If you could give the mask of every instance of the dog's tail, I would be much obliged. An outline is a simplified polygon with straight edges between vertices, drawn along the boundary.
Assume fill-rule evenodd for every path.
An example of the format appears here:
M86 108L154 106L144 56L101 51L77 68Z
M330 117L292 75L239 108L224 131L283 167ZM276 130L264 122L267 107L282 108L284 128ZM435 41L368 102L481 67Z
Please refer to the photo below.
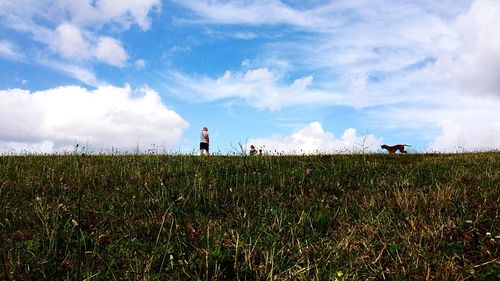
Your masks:
M413 147L411 145L403 144L403 146L408 147Z

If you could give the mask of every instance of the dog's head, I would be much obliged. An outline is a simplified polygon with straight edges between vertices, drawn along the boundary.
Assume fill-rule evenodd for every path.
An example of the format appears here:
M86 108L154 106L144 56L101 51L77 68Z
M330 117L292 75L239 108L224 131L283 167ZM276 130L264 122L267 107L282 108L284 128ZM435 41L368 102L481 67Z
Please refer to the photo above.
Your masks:
M383 149L385 149L389 148L389 146L385 144L383 145L381 145L382 150Z

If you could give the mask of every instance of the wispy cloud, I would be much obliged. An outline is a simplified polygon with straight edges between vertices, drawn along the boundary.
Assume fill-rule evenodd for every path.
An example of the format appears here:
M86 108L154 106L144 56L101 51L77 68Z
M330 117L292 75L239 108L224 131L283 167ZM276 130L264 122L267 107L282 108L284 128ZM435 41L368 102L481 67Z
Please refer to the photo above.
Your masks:
M333 28L336 22L326 18L322 11L322 7L318 7L314 9L305 9L307 10L295 9L279 1L216 1L194 0L174 0L175 3L192 11L195 16L191 21L199 23L230 24L264 25L267 24L286 24L306 28L316 29L320 27L322 29Z
M288 84L285 83L278 74L267 68L261 68L257 69L252 69L241 72L236 72L226 71L224 75L216 78L211 78L207 76L192 77L179 72L170 72L165 75L165 80L168 84L165 90L179 97L193 101L215 101L232 99L243 101L256 108L271 110L278 110L286 106L329 104L345 104L349 102L347 98L338 93L332 92L326 92L318 89L310 88L313 78L312 76L302 77L295 80Z
M3 57L12 60L19 60L23 58L24 56L20 50L16 47L14 45L12 42L5 40L0 40L0 57Z

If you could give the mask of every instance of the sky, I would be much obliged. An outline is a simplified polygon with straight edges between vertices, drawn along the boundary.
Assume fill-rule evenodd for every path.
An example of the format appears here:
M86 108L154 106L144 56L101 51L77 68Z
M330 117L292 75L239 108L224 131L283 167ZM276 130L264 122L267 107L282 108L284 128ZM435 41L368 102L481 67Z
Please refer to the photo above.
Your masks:
M202 127L209 129L212 152L225 154L238 153L240 145L247 147L252 144L268 153L319 153L381 152L380 144L409 144L411 152L450 152L500 150L500 1L496 0L334 0L244 0L0 0L0 153L55 153L80 149L96 152L131 152L136 150L163 153L197 153Z

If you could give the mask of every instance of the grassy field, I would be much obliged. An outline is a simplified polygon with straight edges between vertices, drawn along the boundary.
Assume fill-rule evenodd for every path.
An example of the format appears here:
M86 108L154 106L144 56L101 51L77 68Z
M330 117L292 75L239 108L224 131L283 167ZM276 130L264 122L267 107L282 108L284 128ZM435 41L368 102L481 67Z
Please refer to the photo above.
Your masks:
M254 157L210 157L141 155L117 156L0 156L0 278L8 280L66 279L109 280L117 279L148 280L336 280L440 280L491 280L500 279L500 152L470 154L360 155Z

